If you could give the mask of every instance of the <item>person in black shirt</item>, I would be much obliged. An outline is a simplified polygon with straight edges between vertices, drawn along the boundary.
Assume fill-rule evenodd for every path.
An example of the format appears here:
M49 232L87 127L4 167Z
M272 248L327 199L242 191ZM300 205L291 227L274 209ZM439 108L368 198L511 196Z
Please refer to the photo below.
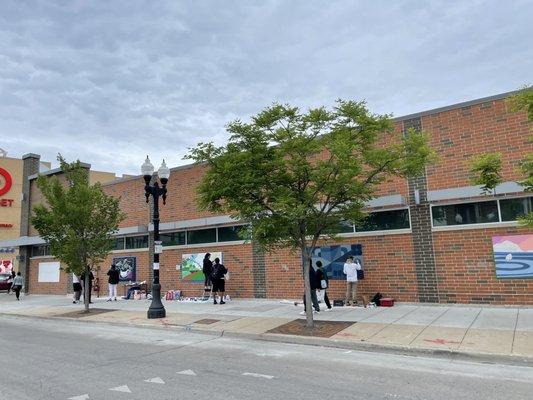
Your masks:
M315 269L312 267L310 259L309 275L311 294L311 299L314 310L316 313L320 312L320 308L318 302L316 291L319 287L319 284L317 282L317 275ZM306 296L304 291L303 301L304 305L304 311L299 314L303 315L307 314L306 313Z
M228 271L226 267L220 263L220 258L215 258L214 263L212 269L211 279L212 283L213 296L214 304L217 304L216 293L218 292L220 296L220 304L225 304L224 299L225 287L225 283L224 276Z
M332 307L327 294L327 289L329 286L329 282L328 278L327 273L324 269L321 261L317 261L316 264L317 268L316 273L316 279L319 293L322 289L324 292L324 301L327 307L326 311L331 311Z
M116 302L117 300L117 286L119 282L120 278L120 272L118 268L115 267L117 266L113 263L111 267L107 273L108 276L109 298L107 301L113 301L113 297Z
M86 287L85 276L85 272L82 273L80 277L83 286L83 290L84 302L85 300L85 296L88 296L88 299L90 304L92 303L91 298L92 288L94 277L93 272L89 270L89 279L88 288Z
M203 297L208 299L210 295L211 289L211 277L213 268L213 264L211 260L210 259L211 254L210 253L206 253L203 260L203 266L202 271L204 275L204 290Z

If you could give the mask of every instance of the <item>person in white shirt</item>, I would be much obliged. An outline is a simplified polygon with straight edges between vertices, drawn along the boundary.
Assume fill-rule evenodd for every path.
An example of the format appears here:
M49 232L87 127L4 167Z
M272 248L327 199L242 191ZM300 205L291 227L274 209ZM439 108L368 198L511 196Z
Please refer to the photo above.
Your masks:
M75 274L73 272L72 276L73 286L73 293L74 291L73 298L73 303L76 304L79 302L81 295L82 288L79 277Z
M347 286L345 303L348 306L352 304L355 305L357 301L357 284L358 282L357 271L361 270L361 266L358 260L353 261L353 257L349 257L344 265L343 271L346 276Z

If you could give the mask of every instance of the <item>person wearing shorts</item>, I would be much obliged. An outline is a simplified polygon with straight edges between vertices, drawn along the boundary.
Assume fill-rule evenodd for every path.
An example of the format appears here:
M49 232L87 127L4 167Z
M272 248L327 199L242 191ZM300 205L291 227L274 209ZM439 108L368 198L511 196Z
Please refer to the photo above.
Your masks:
M220 304L225 304L224 299L225 287L225 283L224 276L228 271L226 267L220 263L220 258L215 258L212 271L211 278L212 285L213 299L214 304L217 304L217 300L216 296L217 292L220 296Z

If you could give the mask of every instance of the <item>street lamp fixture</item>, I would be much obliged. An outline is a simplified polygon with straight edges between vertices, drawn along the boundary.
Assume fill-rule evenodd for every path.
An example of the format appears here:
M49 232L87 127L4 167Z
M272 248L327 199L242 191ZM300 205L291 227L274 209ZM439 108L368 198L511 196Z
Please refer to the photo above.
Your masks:
M153 199L153 216L152 220L154 228L154 243L156 244L153 259L153 266L152 301L147 313L147 319L165 318L166 311L161 301L161 287L159 279L159 254L161 251L159 229L159 197L163 199L163 204L166 204L166 197L167 191L166 187L170 175L170 171L163 159L163 161L157 173L160 182L156 179L152 185L150 183L155 170L147 155L145 162L141 165L141 172L145 181L145 190L146 202L148 203L151 195Z

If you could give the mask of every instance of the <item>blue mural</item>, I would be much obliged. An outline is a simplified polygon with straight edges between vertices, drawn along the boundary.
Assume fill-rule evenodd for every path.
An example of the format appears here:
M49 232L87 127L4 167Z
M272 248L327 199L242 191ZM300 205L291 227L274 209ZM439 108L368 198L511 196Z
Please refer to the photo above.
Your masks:
M362 246L359 244L354 244L352 245L338 245L319 247L313 249L312 254L312 266L315 267L317 261L321 261L329 279L345 280L345 276L343 272L343 266L349 256L359 261L364 270L364 266L362 252Z

